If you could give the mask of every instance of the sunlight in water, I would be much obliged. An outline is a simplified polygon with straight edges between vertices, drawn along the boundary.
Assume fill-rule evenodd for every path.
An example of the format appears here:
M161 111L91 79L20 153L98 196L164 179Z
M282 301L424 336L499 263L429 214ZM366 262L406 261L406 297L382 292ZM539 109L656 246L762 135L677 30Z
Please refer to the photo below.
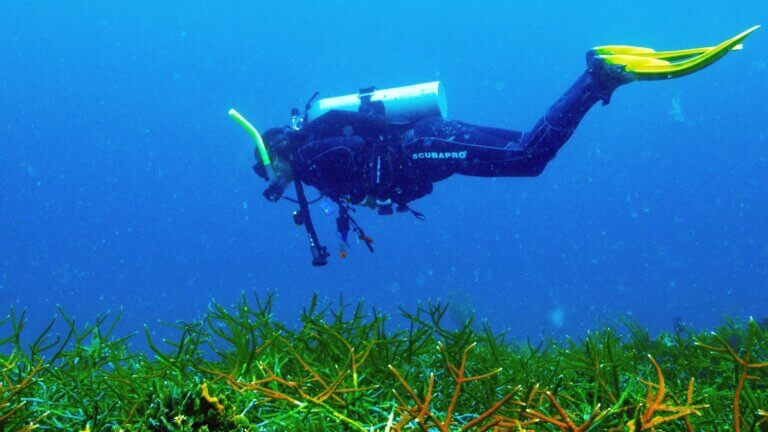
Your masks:
M682 106L680 96L675 96L672 100L669 108L668 113L673 120L677 122L681 122L681 123L685 121L685 117Z
M557 328L562 328L564 324L565 312L562 306L558 306L551 310L549 314L549 319L552 325Z

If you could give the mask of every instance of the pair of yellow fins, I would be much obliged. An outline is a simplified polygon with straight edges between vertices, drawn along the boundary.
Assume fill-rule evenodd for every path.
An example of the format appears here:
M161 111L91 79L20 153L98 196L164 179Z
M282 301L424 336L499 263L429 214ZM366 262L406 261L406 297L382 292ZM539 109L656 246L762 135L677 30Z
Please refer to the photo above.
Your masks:
M650 48L619 45L610 45L593 48L592 53L595 57L600 59L608 66L617 68L634 80L658 80L676 78L697 72L714 63L725 56L730 52L743 49L742 42L761 26L755 26L715 46L671 51L662 51L658 52Z

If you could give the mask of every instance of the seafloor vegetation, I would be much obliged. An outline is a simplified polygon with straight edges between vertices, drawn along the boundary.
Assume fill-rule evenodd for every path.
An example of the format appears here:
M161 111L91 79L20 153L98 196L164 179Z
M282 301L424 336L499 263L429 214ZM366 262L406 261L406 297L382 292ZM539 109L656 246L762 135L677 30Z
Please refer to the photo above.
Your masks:
M249 305L245 298L230 310L213 303L203 321L173 324L178 336L173 340L153 341L150 330L143 331L152 352L148 355L128 344L132 336L120 337L114 333L120 316L103 316L81 327L62 311L60 321L36 337L24 334L25 316L12 312L0 324L0 431L62 430L81 431L246 431L319 430L554 431L724 430L768 431L768 328L757 323L729 321L713 332L695 333L683 326L654 338L634 322L623 322L619 330L607 327L580 340L547 341L535 344L511 342L487 326L469 321L458 326L446 324L446 306L438 304L402 314L409 324L396 329L383 314L356 306L320 305L316 297L302 313L300 326L294 329L272 318L273 296ZM63 322L66 332L55 336L54 329Z

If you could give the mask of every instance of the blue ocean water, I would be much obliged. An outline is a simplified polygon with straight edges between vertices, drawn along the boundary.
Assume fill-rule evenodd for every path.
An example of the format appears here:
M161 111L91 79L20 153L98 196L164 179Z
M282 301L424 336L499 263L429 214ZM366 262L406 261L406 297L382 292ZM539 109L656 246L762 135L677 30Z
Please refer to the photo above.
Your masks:
M83 322L106 310L124 309L123 328L134 330L144 323L193 319L202 315L211 299L231 305L241 294L277 292L278 316L292 320L314 291L329 299L360 300L391 313L439 299L453 302L456 318L472 313L519 338L567 334L577 336L619 316L631 316L654 331L670 329L676 317L698 328L714 326L725 316L763 318L768 309L768 28L757 31L740 51L701 73L678 80L627 85L617 91L610 106L594 107L570 141L539 178L491 179L455 177L436 185L434 193L412 205L429 220L361 211L357 218L375 240L374 256L358 244L349 258L320 269L310 266L305 233L292 224L290 203L271 204L260 196L266 184L251 173L252 147L248 137L226 115L235 106L261 128L285 124L291 107L301 106L315 90L326 96L351 93L364 86L390 87L440 79L448 89L450 118L485 125L526 130L584 69L584 51L595 45L620 43L671 49L714 44L755 24L768 24L768 8L763 0L733 2L665 1L630 2L370 1L279 2L275 1L189 2L9 1L0 5L0 310L28 308L31 328L41 328L60 306ZM333 251L336 244L333 221L316 213L317 230Z

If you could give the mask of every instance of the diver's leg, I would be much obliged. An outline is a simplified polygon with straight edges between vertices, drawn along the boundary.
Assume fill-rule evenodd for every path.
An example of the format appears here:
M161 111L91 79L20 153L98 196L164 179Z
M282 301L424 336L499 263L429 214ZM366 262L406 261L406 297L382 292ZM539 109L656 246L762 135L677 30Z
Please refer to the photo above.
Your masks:
M456 174L479 176L534 176L539 174L569 138L591 107L600 101L607 105L614 90L623 84L638 80L669 79L695 72L713 63L731 51L740 49L742 41L758 27L754 27L714 47L680 51L658 52L644 48L621 46L598 47L587 53L587 69L535 125L530 132L524 133L469 125L464 123L436 118L425 119L415 125L406 135L403 148L423 176L434 181Z
M431 118L420 121L407 133L403 149L420 170L437 180L456 174L491 177L516 176L537 176L570 137L590 108L598 102L608 103L613 92L617 87L628 81L603 67L603 62L594 61L591 55L588 59L591 66L557 101L536 124L530 132L522 133L515 131L470 125L462 122Z
M621 76L614 74L603 68L601 62L593 61L591 56L588 60L590 64L590 68L582 74L572 86L555 102L529 132L525 133L519 145L519 150L525 154L530 164L538 166L541 171L571 136L590 108L600 101L604 104L609 103L613 91L622 84L629 82Z
M476 126L461 122L434 117L418 121L404 136L403 151L413 164L420 178L436 181L446 178L453 174L490 177L499 176L528 176L524 162L525 154L519 147L523 133L516 131Z
M613 91L623 84L638 80L657 80L675 78L696 72L712 64L732 50L740 49L742 41L759 27L753 27L715 47L676 51L656 52L650 49L625 46L609 46L596 48L587 52L587 69L563 96L559 99L524 137L521 144L531 161L540 164L542 169L569 138L589 109L597 102L609 103Z

